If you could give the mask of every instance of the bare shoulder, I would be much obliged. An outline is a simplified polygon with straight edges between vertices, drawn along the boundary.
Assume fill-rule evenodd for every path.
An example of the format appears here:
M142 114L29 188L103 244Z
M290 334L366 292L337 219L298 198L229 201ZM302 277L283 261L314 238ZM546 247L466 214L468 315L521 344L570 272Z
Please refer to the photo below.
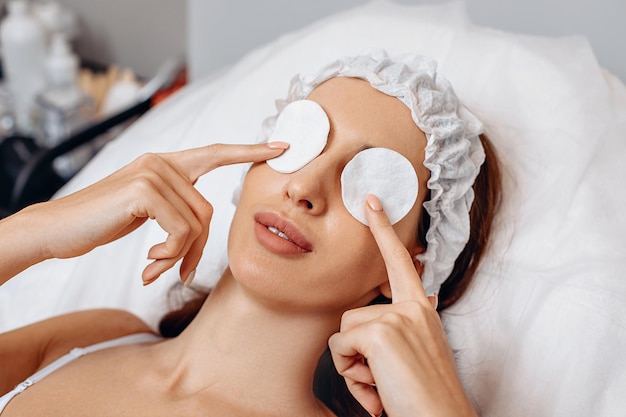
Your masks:
M135 315L126 311L113 309L98 309L81 311L62 315L38 322L0 335L0 361L3 365L4 370L0 374L0 394L7 391L40 368L69 352L72 348L88 346L100 342L132 334L144 332L153 332L149 326Z
M87 346L104 341L132 334L144 332L152 332L148 325L132 313L123 310L113 309L96 309L76 312L55 317L36 324L46 328L33 330L39 333L47 335L48 341L45 346L45 352L39 367L41 367L63 355L73 348Z

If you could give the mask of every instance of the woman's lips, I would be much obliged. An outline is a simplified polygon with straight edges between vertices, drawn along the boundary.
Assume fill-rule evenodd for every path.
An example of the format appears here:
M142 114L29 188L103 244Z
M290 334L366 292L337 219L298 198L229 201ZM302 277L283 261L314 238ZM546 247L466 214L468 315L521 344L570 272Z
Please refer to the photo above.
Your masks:
M311 252L313 248L311 243L305 237L294 225L285 220L280 216L274 213L265 212L261 212L254 215L255 225L255 235L261 244L273 252L280 254L298 254Z

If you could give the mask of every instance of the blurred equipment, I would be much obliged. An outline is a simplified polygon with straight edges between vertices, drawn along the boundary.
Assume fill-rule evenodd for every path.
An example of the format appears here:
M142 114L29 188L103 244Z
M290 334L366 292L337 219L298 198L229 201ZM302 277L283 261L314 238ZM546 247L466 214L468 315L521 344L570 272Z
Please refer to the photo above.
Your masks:
M2 47L2 57L4 76L7 82L8 87L14 98L14 106L18 130L29 135L34 129L35 96L44 88L44 62L46 51L46 39L45 30L38 20L31 15L28 2L21 0L13 0L8 3L8 15L2 22L0 26L0 40Z

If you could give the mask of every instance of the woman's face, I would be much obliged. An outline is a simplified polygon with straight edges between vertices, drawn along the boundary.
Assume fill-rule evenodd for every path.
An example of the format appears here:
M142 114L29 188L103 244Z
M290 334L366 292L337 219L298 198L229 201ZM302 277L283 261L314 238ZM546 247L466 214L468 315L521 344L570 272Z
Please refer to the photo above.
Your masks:
M247 289L265 300L292 310L322 309L341 312L354 307L365 305L378 295L387 283L386 270L379 250L369 229L350 215L342 202L340 177L344 166L360 151L368 147L384 147L401 153L412 163L418 175L420 187L418 198L408 215L393 227L412 255L421 251L417 244L417 225L425 195L428 172L423 165L426 137L413 122L408 108L397 99L373 89L367 82L353 78L337 77L317 87L307 98L320 104L329 117L331 127L327 145L321 155L299 170L289 174L278 173L264 163L254 165L247 175L232 226L229 241L229 265L236 280ZM283 230L293 242L289 242L275 233Z

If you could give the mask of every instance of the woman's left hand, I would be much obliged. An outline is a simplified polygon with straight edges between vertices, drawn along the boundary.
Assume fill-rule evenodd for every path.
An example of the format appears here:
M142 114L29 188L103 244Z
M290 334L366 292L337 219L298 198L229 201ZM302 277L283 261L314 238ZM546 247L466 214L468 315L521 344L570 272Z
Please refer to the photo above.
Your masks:
M452 354L436 309L437 296L427 297L411 256L397 236L376 198L369 196L366 211L371 231L379 247L386 266L392 293L392 304L373 305L347 311L342 318L340 331L330 338L329 345L336 368L345 379L351 393L369 413L375 416L380 415L384 409L388 416L477 416L461 385Z
M147 257L153 261L143 271L142 278L145 285L152 282L182 259L180 268L181 278L188 283L199 261L209 233L209 227L213 212L212 206L193 185L199 177L218 167L235 163L264 161L279 155L288 147L283 142L251 145L235 145L215 144L178 152L159 154L145 154L124 167L92 185L62 198L32 205L13 215L0 221L0 251L4 256L0 260L0 285L27 267L49 258L68 258L82 255L97 247L114 241L132 232L149 219L153 219L168 234L164 241L151 247Z

